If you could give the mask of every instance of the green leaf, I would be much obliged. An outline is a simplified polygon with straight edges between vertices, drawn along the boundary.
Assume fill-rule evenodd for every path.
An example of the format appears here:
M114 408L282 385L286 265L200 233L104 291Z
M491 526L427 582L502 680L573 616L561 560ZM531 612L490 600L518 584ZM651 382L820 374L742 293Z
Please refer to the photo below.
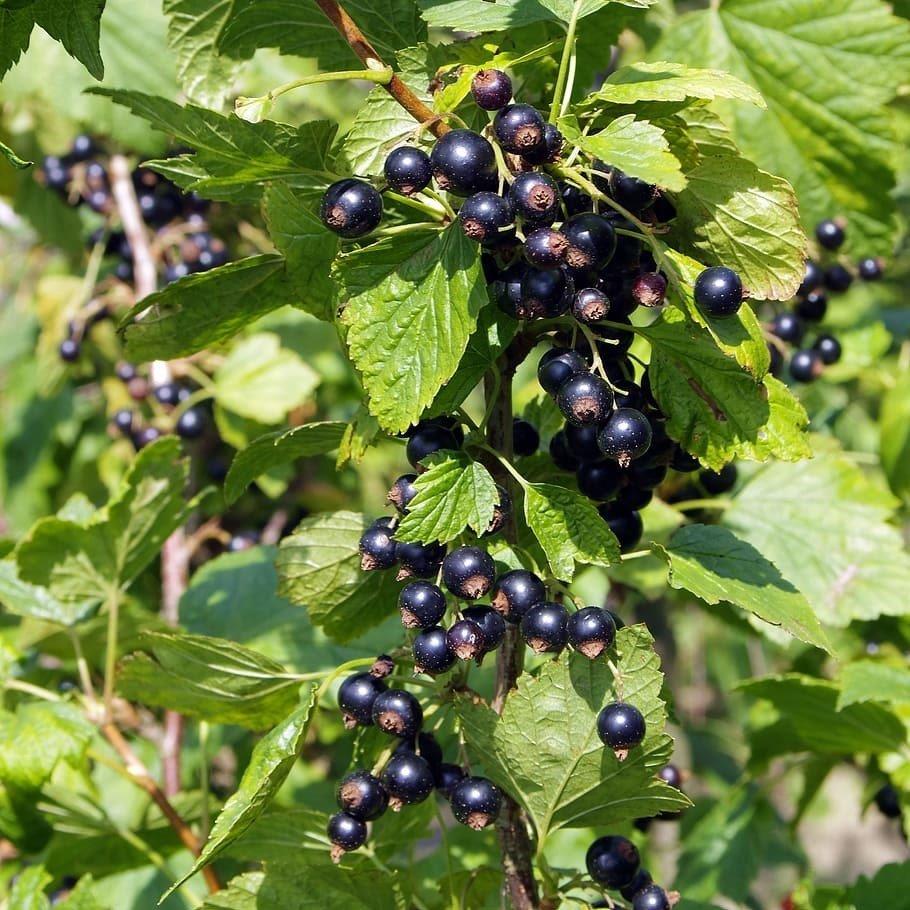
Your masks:
M105 5L105 0L38 0L27 8L37 25L62 44L69 54L81 62L95 79L100 80L104 77L104 68L99 45L101 18Z
M893 386L887 391L882 400L879 419L880 427L880 451L881 463L890 487L895 494L905 499L910 498L910 370L899 373Z
M594 134L583 134L576 117L571 115L560 118L559 127L568 143L632 176L672 191L681 191L687 186L680 162L673 154L661 128L645 120L636 120L634 113L615 118L602 130Z
M273 468L289 463L299 458L327 453L339 447L349 424L338 421L327 421L302 425L286 431L280 430L260 437L236 455L225 479L225 497L230 505L234 503L255 479Z
M474 0L418 0L424 18L430 26L451 28L461 31L469 23L472 31L507 31L521 26L544 21L568 22L573 14L573 0ZM594 13L607 6L612 0L582 0L578 13L580 19ZM644 9L651 5L655 0L616 0L624 5Z
M0 605L10 612L22 616L30 616L62 625L73 626L91 612L92 607L77 603L63 603L54 598L46 588L27 584L19 576L15 560L8 559L0 561Z
M298 699L299 681L286 673L281 665L231 641L213 637L173 632L143 633L140 646L151 653L136 653L123 660L117 679L117 689L127 699L153 707L165 708L187 716L216 723L230 723L258 730L272 726L292 709Z
M813 460L798 464L773 464L763 469L747 482L723 516L723 522L777 566L783 576L804 594L824 625L845 626L855 619L869 620L881 615L904 615L907 609L904 591L910 589L910 557L905 551L899 530L888 523L895 503L891 496L864 476L858 467L839 454L818 454Z
M317 686L311 684L308 693L302 695L300 706L257 743L236 792L229 798L216 820L200 855L189 872L171 887L165 897L169 895L185 881L211 862L244 833L265 811L290 773L300 754L312 716L316 701Z
M264 872L249 872L232 879L226 888L214 894L210 895L202 905L201 910L256 910L261 908L257 901L257 895L261 887L264 876Z
M805 597L783 578L777 568L752 546L721 527L695 524L679 528L666 547L655 545L655 550L665 557L669 566L669 582L672 587L689 591L709 604L728 602L750 612L805 642L830 651L830 643Z
M277 563L280 580L279 593L293 603L306 607L312 622L337 642L345 642L356 638L394 613L396 609L399 586L390 572L363 572L360 567L359 540L370 523L362 515L344 511L313 516L303 520L293 533L282 540Z
M569 489L551 484L527 484L524 490L524 506L526 522L543 549L555 577L565 581L572 581L577 566L596 565L606 567L619 561L619 545L608 525L588 499Z
M456 538L469 527L480 536L490 527L499 497L495 482L485 467L462 453L446 453L428 458L429 469L414 481L417 492L395 532L396 539L406 542L433 542L446 543Z
M282 347L279 335L263 332L248 337L236 343L214 373L214 397L219 404L239 415L267 424L275 424L282 421L287 413L310 399L320 380L319 375L292 350Z
M106 910L95 896L95 890L96 884L93 880L92 875L88 874L81 877L75 886L63 900L56 904L62 910Z
M284 260L277 254L262 254L237 261L206 272L188 276L143 299L125 317L121 329L128 357L138 362L183 357L225 341L264 315L289 302L284 281Z
M21 55L29 46L30 38L34 25L34 17L29 9L15 10L0 9L0 79L18 61Z
M620 629L616 641L617 665L623 681L622 697L645 715L647 736L622 762L598 738L595 719L603 706L618 699L614 678L605 660L590 661L575 653L544 664L536 675L524 674L507 700L501 718L485 705L463 697L455 703L471 761L481 763L487 774L527 810L541 843L558 828L595 827L606 829L635 819L686 807L688 799L655 777L669 758L673 742L664 731L666 712L660 697L662 678L652 639L644 625Z
M25 868L16 878L12 886L6 910L49 910L50 906L49 901L44 893L44 889L50 884L52 878L42 865L33 865Z
M382 240L362 250L343 256L337 270L343 284L345 307L341 318L348 330L347 339L352 360L362 375L364 386L370 398L370 410L388 432L400 432L416 421L448 380L455 374L487 297L476 245L467 239L456 224L443 231L409 234Z
M876 661L863 660L850 663L843 667L839 680L841 690L837 705L839 710L849 705L865 702L880 702L891 704L910 703L910 671L904 666L895 666Z
M654 50L654 56L727 71L758 88L769 106L766 113L741 105L724 104L722 110L744 152L762 168L789 176L797 192L804 224L808 230L824 218L843 214L850 223L850 240L858 254L889 253L896 227L894 202L889 195L894 185L892 159L898 152L895 120L888 108L900 85L910 80L910 27L890 14L888 5L877 0L791 0L782 16L777 6L756 0L725 0L721 5L681 17ZM804 65L808 54L813 66Z
M259 892L256 910L325 910L332 907L341 910L400 910L405 905L401 903L395 877L375 869L338 867L327 862L321 865L304 865L293 863L270 866Z
M0 141L0 154L5 158L11 166L17 169L26 169L32 166L33 162L22 159L8 146Z

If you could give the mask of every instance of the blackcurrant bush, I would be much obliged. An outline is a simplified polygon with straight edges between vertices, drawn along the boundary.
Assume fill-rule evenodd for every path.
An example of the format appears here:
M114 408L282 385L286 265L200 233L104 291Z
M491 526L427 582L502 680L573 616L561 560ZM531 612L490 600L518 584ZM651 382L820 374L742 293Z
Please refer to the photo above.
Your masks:
M511 205L508 199L494 192L482 191L468 197L461 206L458 215L463 231L467 237L479 242L484 242L492 239L513 225L513 214Z
M347 677L341 684L338 694L338 703L343 715L345 726L350 728L356 725L369 725L373 723L372 711L376 698L387 689L385 684L367 672L363 672Z
M858 271L860 278L866 281L875 281L881 279L884 273L884 265L881 259L875 258L864 258L858 264Z
M770 326L770 330L775 336L788 343L797 345L801 342L805 332L805 327L801 318L794 313L788 312L782 312L775 317Z
M596 839L587 850L586 857L586 866L589 874L594 881L606 888L613 890L623 888L631 882L640 867L640 855L635 845L627 838L617 835L610 835Z
M616 463L604 461L584 462L579 466L576 474L579 490L587 497L597 502L605 502L613 498L618 493L623 481L623 473Z
M731 269L724 267L713 267L703 270L696 280L694 288L695 302L706 315L718 318L731 316L738 312L743 300L743 288L739 275Z
M385 689L385 685L373 700L371 714L372 721L379 729L388 734L403 739L412 739L420 729L423 721L423 714L419 701L408 691L397 689Z
M644 718L639 710L630 704L616 702L606 706L598 713L597 724L598 734L603 743L617 753L627 753L630 749L640 745L645 736L646 726Z
M377 777L365 770L357 770L347 775L340 781L336 793L336 799L339 807L353 817L362 821L374 820L384 813L388 804L388 796Z
M496 579L491 595L491 601L493 608L507 620L517 624L531 608L544 601L546 596L545 586L539 577L524 569L515 569L507 572Z
M698 478L705 491L711 495L721 495L730 491L735 487L738 477L738 473L735 464L730 463L723 466L719 471L707 470L701 471Z
M575 650L593 661L612 645L615 638L616 630L612 617L609 612L602 608L594 606L590 606L581 609L569 616L567 626L568 642Z
M824 273L821 267L810 259L806 264L806 268L804 278L797 292L799 296L804 296L812 291L821 287L824 283Z
M419 426L411 435L406 446L406 455L409 463L417 470L425 470L421 461L431 455L442 450L457 450L460 446L456 436L451 429L437 424L427 423Z
M132 431L135 414L131 409L120 409L113 414L112 421L113 425L121 432L127 435Z
M643 868L639 868L632 880L625 886L619 889L622 897L626 900L631 901L641 891L653 883L652 877L648 870Z
M880 788L875 795L875 802L880 812L888 818L900 818L902 814L899 795L895 787L889 783Z
M516 154L532 153L544 144L545 122L539 111L527 104L511 104L499 110L494 118L493 131L497 140L504 150Z
M339 812L330 817L327 828L328 837L333 846L331 855L335 862L339 862L344 852L359 849L367 840L367 826L365 822L346 812Z
M600 423L609 417L613 403L613 394L607 382L597 375L589 373L579 373L569 379L561 385L557 394L557 405L567 421L577 426Z
M361 237L375 229L382 219L383 209L382 197L370 183L354 178L346 178L333 184L326 190L321 203L320 216L324 225L336 234L349 239Z
M558 653L565 648L568 638L567 624L568 613L565 607L560 604L549 602L539 603L526 612L521 621L521 632L527 644L537 653Z
M400 146L392 151L386 159L384 166L384 173L385 179L390 188L404 195L409 196L421 191L428 186L432 178L432 167L429 156L421 149L411 146Z
M414 668L416 672L434 675L446 672L453 667L457 659L456 653L449 643L446 630L438 625L417 633L413 643Z
M794 353L790 362L790 375L796 382L809 383L818 378L823 371L824 363L820 353L815 350L799 350Z
M579 467L580 461L572 452L569 446L565 431L559 431L552 437L548 447L549 454L555 465L559 470L573 472Z
M622 467L628 467L633 461L646 453L651 445L652 437L652 427L647 417L639 411L631 408L620 408L612 413L598 433L598 443L602 452L609 458L617 462Z
M566 423L563 431L571 454L579 461L584 462L603 461L603 456L600 450L597 440L598 427L594 425L588 425L579 427Z
M564 260L568 246L568 242L564 234L549 227L537 227L530 231L526 236L524 247L524 255L528 262L535 267L545 269L553 269L560 265Z
M574 281L563 268L543 269L531 266L526 269L521 281L521 301L519 307L519 317L527 319L555 318L565 313L568 309L574 294Z
M563 385L574 376L587 372L588 364L582 355L572 349L553 347L540 358L537 370L538 381L546 392L555 396Z
M671 910L671 904L665 890L658 885L652 884L641 889L634 897L632 903L633 910Z
M841 224L833 219L828 219L819 223L816 228L815 234L820 245L825 249L833 251L839 249L845 241L845 231Z
M578 321L587 325L593 324L607 318L610 313L610 301L601 290L594 288L584 288L576 293L572 305L572 315Z
M391 488L387 496L387 502L395 507L398 512L402 514L406 514L409 505L418 491L414 484L417 478L417 474L405 474L396 479Z
M825 334L818 336L812 348L817 351L822 361L826 365L830 365L839 361L842 354L842 347L837 338L829 334Z
M638 306L657 307L664 303L667 289L667 282L662 274L655 272L645 272L636 277L632 284L631 292L633 299Z
M834 264L826 270L825 277L825 286L830 290L836 293L842 293L847 291L852 284L853 276L847 268L839 264Z
M560 210L560 195L558 185L549 175L536 171L526 171L516 176L509 190L509 197L515 214L524 221L535 224L551 224L556 220Z
M445 547L436 542L428 544L397 542L396 547L396 557L401 566L398 576L399 579L414 577L428 578L436 575L445 555Z
M446 633L449 646L458 658L462 660L472 660L482 655L486 650L486 643L484 633L480 625L470 619L462 619L455 622Z
M510 77L504 72L494 69L482 69L475 74L471 83L471 92L476 104L484 110L493 111L501 109L512 99L512 83Z
M456 129L447 133L436 142L430 156L434 177L439 187L458 196L468 196L479 191L496 189L497 169L494 148L482 135L467 129Z
M506 630L505 619L494 609L484 605L479 605L466 608L462 611L463 618L479 626L483 634L483 646L482 653L488 653L498 648L502 643Z
M543 142L531 150L524 152L522 156L525 162L532 165L538 165L558 162L564 146L564 137L555 125L549 123L545 125Z
M484 596L492 587L495 577L495 563L488 553L476 547L465 546L455 549L444 558L442 566L442 575L444 583L451 593L462 599L474 600Z
M374 524L364 532L360 540L359 547L361 558L361 568L365 571L371 571L381 569L387 569L393 566L397 560L395 543L392 532L389 528Z
M175 428L178 435L184 439L197 439L203 435L207 426L207 420L205 411L200 407L191 407L184 411L177 421Z
M413 752L403 751L394 754L384 768L381 775L381 781L389 796L389 807L398 812L404 806L422 802L431 794L434 787L434 779L430 765L425 759Z
M540 445L540 434L530 422L516 417L513 422L513 455L520 457L526 457L536 453Z
M438 624L446 613L446 599L441 589L436 585L424 580L416 580L407 584L400 592L398 602L402 623L407 628L429 628Z
M618 508L611 503L606 503L599 507L599 511L618 541L622 552L627 552L635 547L641 540L643 533L643 522L640 515L637 511L631 511Z
M494 822L498 816L502 805L502 793L491 781L481 777L465 777L451 789L450 800L453 814L459 822L475 830L481 830Z
M568 241L568 248L566 254L566 262L571 269L578 271L599 270L605 267L615 253L617 243L615 230L611 222L602 216L591 213L582 213L571 217L563 226L562 230Z
M78 341L72 338L66 338L59 344L59 355L61 360L67 363L73 363L79 359L81 352L81 347Z

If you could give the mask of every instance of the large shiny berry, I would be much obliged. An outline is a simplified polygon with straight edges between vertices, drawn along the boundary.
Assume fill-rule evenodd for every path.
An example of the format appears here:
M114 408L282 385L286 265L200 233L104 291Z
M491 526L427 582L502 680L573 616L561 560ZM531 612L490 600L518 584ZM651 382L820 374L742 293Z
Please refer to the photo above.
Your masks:
M853 277L849 270L838 262L827 269L825 275L825 286L830 290L837 293L841 293L847 291L852 284Z
M501 232L512 226L513 214L509 200L494 192L484 191L473 194L467 198L459 211L458 216L462 229L466 236L478 242L485 242L493 239Z
M481 654L496 650L502 643L506 630L505 619L494 609L483 604L466 608L462 612L463 619L476 624L480 628L483 635L483 644Z
M606 706L598 713L597 724L598 734L603 743L616 752L621 753L640 745L645 736L646 726L644 718L640 711L632 705L626 703L616 702Z
M360 540L359 547L361 558L361 568L365 571L370 571L389 568L395 564L397 558L396 551L396 545L390 529L384 525L376 523L371 526L365 531Z
M408 691L397 689L389 689L379 693L373 701L371 715L373 723L385 733L404 739L414 738L423 723L423 713L419 701Z
M799 350L793 354L790 363L790 375L796 382L807 383L812 382L822 374L824 365L821 355L817 350Z
M610 221L599 215L591 213L582 213L572 217L564 224L562 229L569 243L566 255L567 266L576 271L600 270L605 267L615 253L617 241L614 227Z
M476 192L496 189L497 171L494 148L482 135L467 129L456 129L447 133L436 142L430 156L434 177L439 187L458 196L468 196Z
M421 425L411 434L406 447L406 455L409 462L416 470L425 470L421 462L426 457L444 449L457 450L460 446L455 433L447 427L431 423Z
M357 725L369 725L373 723L372 711L376 698L387 690L385 683L366 672L362 672L348 677L341 684L338 694L338 703L344 718L345 726L350 727Z
M434 779L430 765L425 759L411 751L403 750L393 755L382 772L381 781L389 796L389 804L393 811L399 811L405 805L415 804L423 801L430 795L434 787Z
M521 318L528 319L556 318L567 311L574 293L574 281L563 268L549 268L545 269L529 266L524 273L521 283L521 298L518 314Z
M498 111L493 122L493 130L497 140L504 150L516 154L532 153L545 142L545 122L539 111L527 104L510 104Z
M551 348L540 359L537 370L538 381L545 391L555 396L567 380L579 374L588 372L588 364L582 355L570 348Z
M610 313L610 301L602 291L596 288L585 288L576 292L572 305L572 315L577 321L587 325L591 325L607 318Z
M377 777L365 770L357 770L347 775L340 781L336 793L336 800L342 810L355 818L365 821L374 820L384 813L388 804L388 796Z
M512 83L510 77L499 69L480 69L474 76L471 83L471 92L476 104L484 110L493 111L503 108L510 100L512 96Z
M547 174L536 171L526 171L516 176L509 190L509 197L515 214L524 221L544 225L552 224L560 213L560 195L557 183Z
M386 159L384 166L384 176L390 188L404 195L409 196L421 191L428 186L432 178L432 167L429 156L421 149L411 146L400 146L392 151Z
M498 816L502 805L502 793L491 781L481 777L465 777L452 788L449 796L453 814L459 822L475 830L481 830L494 822Z
M787 312L782 312L775 317L770 326L770 330L775 336L788 343L798 345L803 339L805 332L805 326L801 319L795 313Z
M743 287L739 275L731 269L724 267L713 267L703 270L696 280L694 288L695 302L706 315L717 318L732 316L739 310L743 300Z
M407 584L400 592L398 602L402 623L407 628L428 628L438 624L446 613L446 599L441 589L431 582L423 580L416 580Z
M445 547L437 542L428 544L396 542L396 557L401 567L398 575L399 579L414 577L425 578L435 576L444 557L446 551Z
M640 890L634 897L632 903L633 910L671 910L671 903L665 890L656 884L651 884Z
M598 433L598 443L601 450L606 457L615 461L622 467L627 467L636 459L644 455L652 444L652 427L647 417L638 410L631 408L619 408L611 414Z
M819 223L816 228L816 237L820 245L824 248L831 251L839 249L845 241L845 232L840 223L833 219L828 219Z
M545 586L539 577L524 569L517 569L509 571L497 578L492 590L491 601L493 608L510 622L519 623L524 615L534 606L544 601L546 596Z
M568 641L572 647L587 658L594 660L612 645L615 638L616 630L611 614L605 609L593 605L579 610L569 616L567 625Z
M206 418L206 414L203 408L197 406L188 408L178 419L175 428L177 435L184 439L197 439L203 435L206 429L208 422Z
M803 319L810 322L818 322L824 319L827 312L828 304L826 293L822 290L813 290L797 302L796 307L797 314Z
M560 604L549 602L542 602L531 608L521 619L521 632L527 644L537 653L558 653L565 648L568 638L567 625L568 613L565 607Z
M382 197L374 187L367 182L353 178L347 178L331 185L324 194L320 210L320 216L324 225L335 233L345 238L351 239L360 237L375 229L382 219L383 209Z
M446 672L453 667L457 659L456 653L449 643L446 630L438 625L419 632L413 642L414 669L418 672L434 675Z
M448 644L458 659L465 660L472 660L483 654L487 648L483 630L479 624L470 619L462 619L455 622L446 633Z
M358 849L366 842L367 834L367 827L365 822L346 812L339 812L330 817L327 828L328 837L333 846L332 857L335 862L339 861L341 856L344 852Z
M597 502L605 502L611 499L620 491L624 478L624 473L616 462L601 461L583 462L577 470L576 475L579 490L587 497Z
M492 587L495 577L495 565L493 559L485 551L475 547L464 546L456 549L447 555L442 563L443 581L449 591L459 598L473 600L484 596Z
M563 263L568 246L568 242L566 238L561 232L550 227L537 227L527 233L524 246L524 255L528 262L533 266L544 269L553 269Z
M564 382L557 393L557 405L567 421L577 426L600 423L607 419L611 411L613 403L613 394L607 382L597 375L589 373L580 373Z
M640 867L640 855L634 844L626 838L618 835L611 835L599 838L592 843L586 854L586 866L589 874L594 881L611 890L623 888L631 882Z

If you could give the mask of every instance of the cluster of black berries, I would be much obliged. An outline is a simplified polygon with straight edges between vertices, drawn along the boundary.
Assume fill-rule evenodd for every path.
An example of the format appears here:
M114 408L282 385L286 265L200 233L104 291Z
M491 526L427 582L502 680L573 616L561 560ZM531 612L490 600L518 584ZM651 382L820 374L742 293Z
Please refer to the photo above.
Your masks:
M592 843L586 854L586 864L589 875L600 886L609 890L618 891L625 900L631 901L633 910L670 910L678 896L669 894L661 887L654 883L650 873L642 867L638 849L630 840L619 835L608 835L599 838Z
M459 822L475 830L481 830L496 821L504 799L498 787L486 778L467 775L461 766L444 761L443 752L434 736L422 731L423 712L418 700L407 690L389 688L384 680L395 669L391 658L378 658L371 670L345 678L339 690L338 703L348 728L372 725L401 741L378 776L364 769L355 770L342 779L336 792L340 811L329 818L328 836L332 846L332 858L337 862L345 852L357 849L367 841L367 822L375 820L389 808L394 811L425 801L435 789L450 803L452 813Z

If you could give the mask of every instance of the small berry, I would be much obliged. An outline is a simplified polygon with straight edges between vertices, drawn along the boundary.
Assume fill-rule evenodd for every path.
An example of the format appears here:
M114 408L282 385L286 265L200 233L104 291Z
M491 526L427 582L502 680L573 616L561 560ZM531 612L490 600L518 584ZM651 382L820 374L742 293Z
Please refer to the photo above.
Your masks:
M68 156L70 160L79 162L86 161L98 150L95 142L92 137L86 134L79 134L74 139Z
M494 69L481 69L474 75L471 85L471 92L476 104L484 110L493 111L501 109L512 99L512 83L510 77L504 72Z
M494 609L484 605L479 605L466 608L462 611L463 618L479 626L483 634L483 646L482 653L488 653L498 648L502 643L506 630L505 619Z
M796 345L800 343L805 333L805 326L801 319L794 313L788 312L784 312L776 316L770 326L770 330L775 336L788 343Z
M823 371L824 363L820 353L815 350L798 350L792 357L790 363L790 375L796 382L809 383L818 378Z
M577 426L604 422L609 417L613 403L613 394L607 382L600 377L590 373L580 373L567 380L559 389L557 396L557 405L567 421Z
M432 178L432 167L429 156L421 149L411 146L400 146L392 151L386 159L384 166L384 173L385 179L390 188L404 195L409 196L419 192L428 186Z
M613 498L620 489L624 479L623 472L615 462L599 461L583 462L578 469L576 474L579 490L587 497L597 502L605 502Z
M469 196L478 191L495 189L497 178L497 166L493 147L482 135L467 129L456 129L447 133L436 142L430 156L434 177L440 188L459 196Z
M493 608L507 620L518 624L530 609L545 600L546 594L545 586L539 577L524 569L509 570L497 579L492 590L491 601Z
M533 266L544 269L550 269L555 268L563 262L568 248L568 242L564 234L549 227L539 227L530 231L526 236L524 247L524 255L528 262Z
M365 822L345 812L339 812L330 817L327 828L328 837L333 846L331 855L334 862L340 862L341 857L345 852L356 850L366 842L367 836L367 827Z
M620 408L612 413L600 430L598 436L598 443L602 452L609 458L617 462L621 467L626 468L636 459L645 454L651 446L652 438L652 427L646 416L633 408Z
M367 672L363 672L347 677L341 684L338 694L338 703L344 718L345 726L350 728L356 725L369 725L373 724L372 711L377 696L386 691L386 685Z
M357 770L347 775L340 781L336 793L336 799L339 807L353 817L362 821L372 821L384 813L388 804L388 796L377 777L365 770Z
M136 378L137 374L136 367L132 364L121 360L115 367L115 374L120 381L127 383Z
M807 294L804 298L798 301L796 305L796 313L803 319L810 322L817 322L823 320L827 312L828 304L827 296L823 290L813 290Z
M526 319L555 318L562 315L568 310L574 291L574 281L563 268L543 269L531 266L524 273L521 283L521 301L519 307L519 317Z
M588 873L594 881L606 888L614 890L625 887L632 881L640 866L640 855L635 845L626 838L618 835L610 835L599 838L592 843L586 854L586 865Z
M490 590L495 578L495 563L488 553L476 547L463 546L446 555L442 565L443 581L449 591L459 598L474 600L484 596Z
M436 575L446 552L445 547L436 542L428 544L397 542L396 547L396 557L401 566L397 578L401 580L413 577L428 578Z
M393 755L381 774L381 781L389 796L389 806L394 811L400 811L403 806L422 802L431 794L434 787L434 779L430 765L425 759L410 751L401 751Z
M560 604L548 602L542 602L531 608L521 619L521 632L527 644L537 653L558 653L564 649L568 640L567 622L569 617L566 608Z
M552 224L560 213L560 192L557 184L549 175L536 171L526 171L516 176L509 190L509 197L516 215L524 221L536 224Z
M563 385L574 376L587 372L588 368L587 361L578 352L568 348L552 348L543 355L538 365L537 374L539 383L547 393L555 396Z
M590 606L581 609L569 616L567 625L568 641L572 647L587 658L594 660L612 645L615 638L616 630L612 617L607 610L594 606Z
M888 818L900 818L902 814L899 795L895 787L889 783L880 788L875 795L875 802L880 812Z
M469 196L462 205L458 215L463 231L467 237L478 242L491 240L502 231L512 226L514 217L509 200L494 192L482 191Z
M836 363L840 360L842 353L842 347L839 341L833 335L827 334L819 335L814 344L813 347L818 353L822 361L826 365L830 365Z
M425 470L420 461L441 450L456 450L460 447L455 434L451 429L437 424L423 424L418 427L408 440L406 448L406 455L409 463L417 470Z
M598 715L597 722L598 734L603 743L614 751L620 760L624 759L630 749L640 745L645 736L646 726L644 718L639 710L630 704L617 702L605 706Z
M649 457L633 463L627 471L629 483L649 489L654 489L664 481L668 473L668 466L664 463L649 463Z
M181 397L181 388L175 383L167 382L156 386L153 391L154 396L158 402L166 407L175 407L180 403Z
M423 721L423 714L419 701L408 691L397 689L385 689L385 685L373 700L371 714L372 722L385 733L404 739L411 739L418 733Z
M845 241L845 232L842 226L836 221L832 219L828 219L819 223L816 228L816 237L820 245L827 250L833 251L839 249Z
M620 889L620 895L628 901L632 901L639 892L654 883L652 877L648 870L643 868L639 868L632 880L625 886Z
M526 104L510 104L498 111L493 122L493 130L497 140L504 150L516 154L532 153L544 144L545 128L544 119L536 109Z
M568 215L571 216L593 211L593 202L590 196L571 184L562 182L559 184L562 201Z
M699 481L707 493L711 495L721 495L730 491L735 487L738 477L738 473L735 464L729 463L716 472L712 470L703 470L699 475Z
M607 181L602 177L597 177L596 182L607 191L612 198L623 207L637 215L653 204L657 195L657 188L653 185L634 177L627 175L618 169L610 167L599 161L595 161L595 169L607 173Z
M498 484L496 486L498 498L493 511L493 516L488 527L484 532L485 535L497 533L503 529L512 516L513 506L511 495L505 488Z
M577 271L599 270L604 268L615 253L617 243L615 230L610 221L599 215L591 213L582 213L572 217L564 224L562 229L570 244L566 254L566 261L569 267Z
M853 278L852 274L843 266L839 264L834 264L825 272L825 284L828 289L836 293L842 293L847 291L852 284Z
M674 470L681 473L692 473L700 469L700 464L696 456L690 454L684 450L681 446L677 445L675 449L669 466Z
M479 624L468 618L456 621L447 632L447 638L449 646L460 660L472 660L482 655L486 650L486 642L483 630Z
M185 411L179 418L176 424L175 428L177 435L184 439L196 439L202 436L206 429L207 425L206 412L200 407L191 407Z
M59 353L60 359L67 363L73 363L79 359L81 352L81 347L78 341L72 338L66 338L59 344Z
M390 530L386 527L374 524L365 531L360 540L359 547L361 558L361 568L365 571L391 568L396 563L396 544Z
M883 277L884 271L884 265L881 259L875 258L863 258L858 265L858 271L860 278L866 281L874 281L879 280Z
M446 613L446 599L441 589L436 585L424 580L417 580L407 584L400 592L398 602L402 623L407 628L429 628L438 624Z
M570 449L565 431L558 431L551 439L548 449L551 458L555 466L562 471L574 472L579 467L580 462Z
M804 278L797 292L798 296L804 296L822 286L824 282L824 273L821 267L813 261L807 260Z
M456 653L449 643L446 630L439 626L434 626L418 633L414 640L413 645L414 668L416 672L434 675L446 672L453 667L457 659Z
M525 162L532 165L538 165L557 162L560 158L564 145L565 140L562 134L555 125L547 123L544 128L544 138L541 144L531 150L524 152L522 156Z
M636 546L641 540L643 533L643 522L640 515L637 511L631 511L618 508L611 503L606 503L599 507L599 511L618 541L622 552L627 552Z
M414 484L417 478L417 474L405 474L396 479L391 488L387 496L387 502L395 507L398 512L402 514L406 514L409 506L415 495L417 494L417 490Z
M113 414L112 421L113 425L121 432L128 435L132 432L135 415L133 411L129 409L120 409Z
M683 780L681 771L675 764L668 764L658 772L658 777L670 786L676 789L681 789Z
M732 316L739 310L743 300L743 287L738 274L731 269L724 267L712 267L702 271L695 282L694 291L695 302L706 315L717 318Z
M326 190L321 203L320 216L324 225L336 234L349 239L358 238L367 234L377 227L382 219L383 209L382 197L376 189L367 182L353 178L347 178L333 184Z
M135 435L133 440L134 444L137 449L142 449L160 439L162 435L161 430L153 426L147 426L139 430Z
M587 325L593 324L607 318L610 313L610 300L603 292L595 288L584 288L576 293L572 306L572 315L577 321Z
M667 281L662 274L655 272L641 273L634 281L631 290L632 296L637 305L648 307L658 307L664 303L667 289Z
M530 422L516 417L513 422L513 455L520 457L526 457L536 453L540 445L540 436L536 428Z
M603 456L597 441L598 428L595 424L578 427L568 423L564 427L565 436L570 451L577 460L584 462L603 461Z
M481 830L494 822L498 816L502 805L502 793L491 781L481 777L465 777L451 788L450 799L453 814L459 822L475 830Z
M671 904L665 890L658 885L652 884L641 889L634 897L632 903L633 910L671 910Z
M515 263L497 275L492 284L493 295L499 308L508 315L514 318L522 318L523 309L521 288L523 279L528 267L522 260Z

